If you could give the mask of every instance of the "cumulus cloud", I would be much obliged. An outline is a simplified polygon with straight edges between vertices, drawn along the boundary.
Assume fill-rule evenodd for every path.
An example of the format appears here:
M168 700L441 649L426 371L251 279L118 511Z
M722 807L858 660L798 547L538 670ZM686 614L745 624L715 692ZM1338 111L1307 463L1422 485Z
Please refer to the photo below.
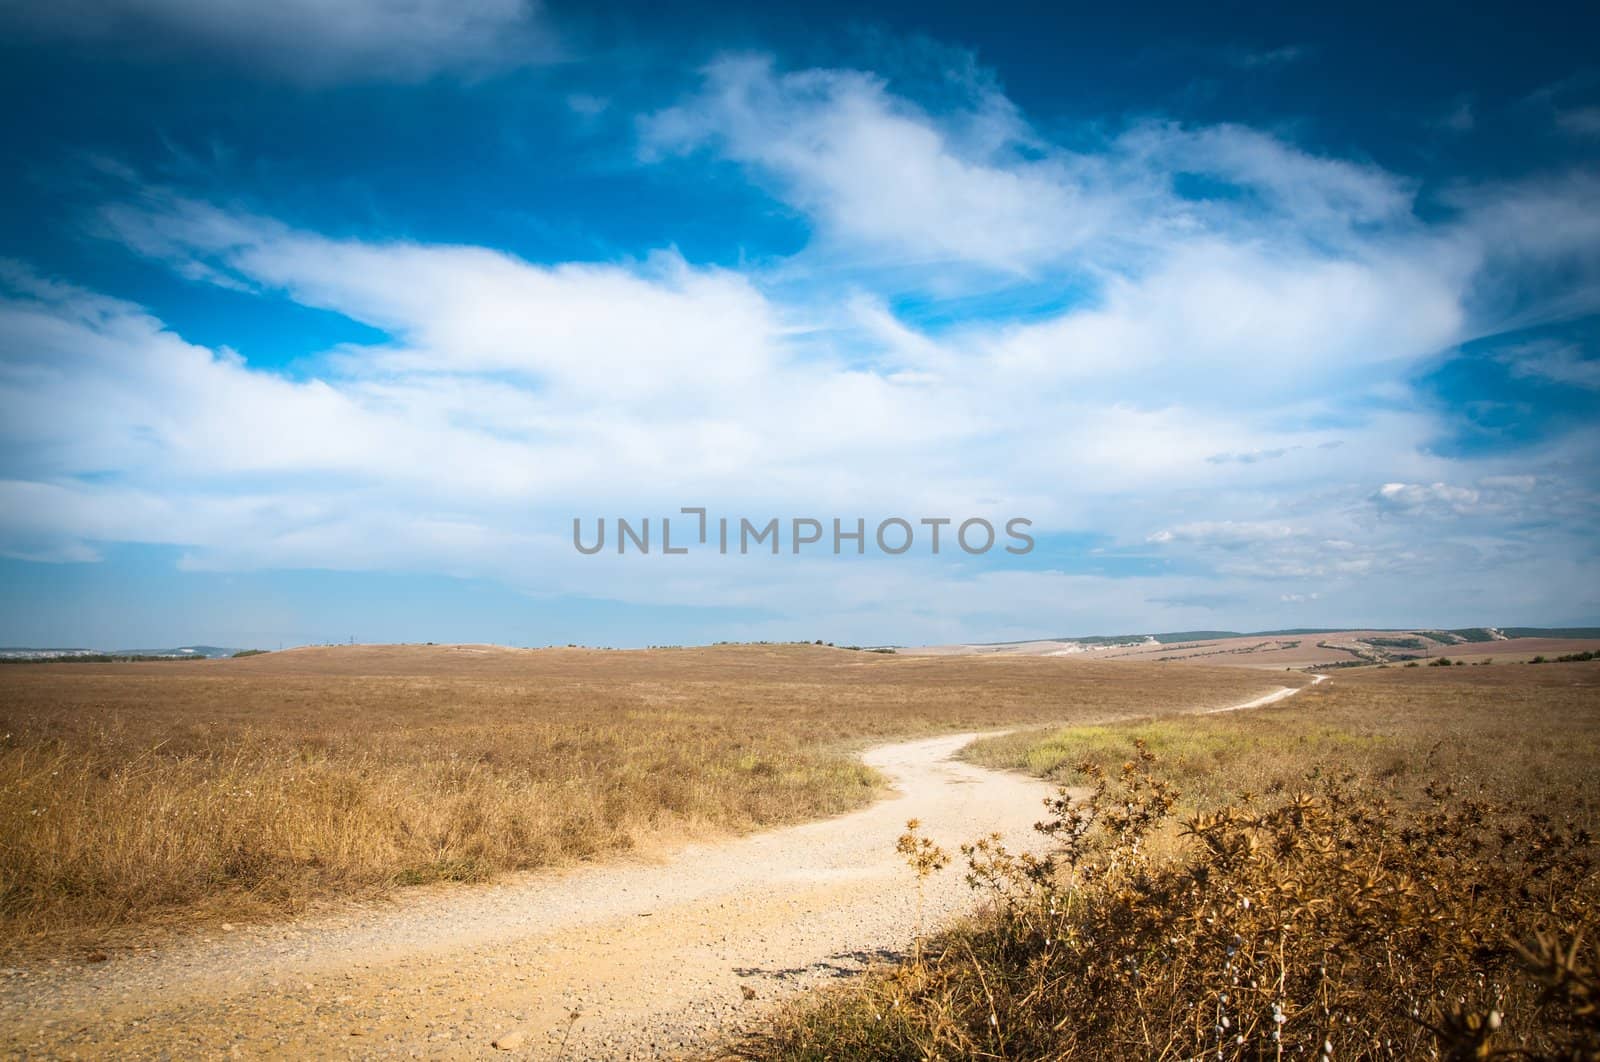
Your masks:
M1000 333L992 348L995 359L1015 373L1069 379L1081 387L1097 375L1129 375L1163 389L1184 381L1191 401L1237 402L1246 394L1308 393L1385 362L1410 362L1433 354L1460 338L1464 315L1457 278L1430 272L1416 260L1402 257L1330 258L1292 248L1272 248L1214 239L1187 241L1168 248L1165 261L1137 277L1109 280L1097 304L1042 322L1011 327ZM1227 373L1227 387L1218 387L1218 373Z
M386 349L362 351L362 368L401 371L513 372L562 390L600 392L626 403L641 397L664 398L677 391L734 387L761 374L775 357L784 323L745 277L722 270L691 268L677 253L663 252L631 266L573 263L542 268L489 248L334 240L288 229L269 220L227 213L209 204L159 197L155 208L114 205L103 212L108 228L132 247L176 263L184 272L229 284L281 291L305 305L331 309L390 333L397 341Z
M643 119L640 133L647 159L706 148L748 168L788 203L813 218L831 244L931 265L954 263L1024 274L1049 265L1125 271L1147 261L1149 253L1191 236L1257 236L1263 222L1279 226L1282 234L1322 246L1373 226L1404 223L1410 216L1413 184L1368 164L1312 155L1269 135L1236 124L1193 128L1170 122L1144 121L1112 136L1085 129L1093 150L1070 150L1039 136L992 83L959 77L962 105L936 115L891 92L882 78L855 70L778 71L769 57L737 55L710 64L698 95ZM1206 177L1224 194L1206 197L1179 194L1175 182L1189 176Z
M806 254L815 272L874 266L882 283L940 293L993 290L995 275L1033 282L1048 276L1081 292L1079 303L1105 303L1147 290L1164 307L1176 292L1155 290L1161 278L1181 270L1179 294L1225 300L1237 325L1257 339L1315 322L1330 306L1305 306L1303 300L1322 290L1327 304L1349 307L1363 327L1348 331L1348 349L1361 360L1415 357L1418 348L1585 313L1600 307L1600 184L1582 171L1451 188L1443 198L1453 215L1427 225L1416 211L1417 182L1365 161L1312 153L1279 136L1237 124L1197 126L1149 118L1117 126L1086 125L1054 140L1041 135L991 81L956 66L937 112L892 91L887 81L869 72L844 69L780 70L769 56L727 56L706 66L699 91L640 120L641 151L647 160L706 152L737 164L814 224L816 238ZM1277 316L1252 329L1251 308L1236 304L1246 290ZM1382 324L1378 337L1365 331L1367 313ZM1188 332L1184 345L1209 333ZM1296 350L1301 335L1281 345Z
M1571 521L1573 527L1581 526L1600 499L1592 483L1592 470L1575 464L1567 448L1584 446L1591 432L1581 432L1565 439L1554 452L1543 456L1541 474L1507 471L1482 475L1469 485L1449 482L1386 482L1367 499L1374 510L1384 516L1453 526L1467 534L1497 534L1521 538L1534 530ZM1501 465L1514 468L1513 460L1502 459Z
M705 70L705 87L695 99L646 117L641 124L642 143L650 153L686 152L709 146L769 179L790 203L812 215L828 234L881 251L932 261L961 261L1016 273L1068 253L1087 242L1111 237L1122 212L1121 198L1106 187L1090 162L1054 153L1042 158L1029 157L1034 140L1004 97L982 89L964 113L940 121L888 91L883 79L857 70L820 70L780 73L766 56L719 59Z

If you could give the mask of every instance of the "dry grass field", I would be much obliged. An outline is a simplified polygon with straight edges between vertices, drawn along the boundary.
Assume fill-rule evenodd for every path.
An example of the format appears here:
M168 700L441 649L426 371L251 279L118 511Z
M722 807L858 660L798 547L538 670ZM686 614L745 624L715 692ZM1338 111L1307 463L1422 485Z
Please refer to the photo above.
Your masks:
M1028 732L982 742L969 752L978 763L1023 768L1091 791L1046 811L1055 846L1045 860L1022 859L983 843L963 853L973 887L990 902L986 914L929 942L924 956L804 1003L738 1053L762 1058L1386 1058L1600 1058L1600 851L1600 663L1346 670L1324 685L1260 710Z
M1339 672L1333 680L1279 704L1252 711L1075 728L1052 733L1025 730L974 744L966 757L985 766L1021 769L1058 781L1075 782L1079 763L1089 760L1110 768L1126 760L1131 740L1142 739L1161 759L1163 773L1183 794L1183 806L1196 810L1212 807L1244 791L1266 794L1300 782L1313 771L1354 774L1364 785L1401 793L1432 780L1494 799L1532 795L1600 830L1600 666L1582 663L1458 668L1369 668Z
M631 652L410 646L317 648L211 662L6 665L0 672L0 938L12 950L138 938L172 925L281 915L320 900L372 896L404 884L489 878L497 873L583 859L711 832L744 830L841 812L873 799L878 781L852 754L871 740L933 731L1103 720L1232 704L1300 676L1049 659L910 658L807 646L738 646Z

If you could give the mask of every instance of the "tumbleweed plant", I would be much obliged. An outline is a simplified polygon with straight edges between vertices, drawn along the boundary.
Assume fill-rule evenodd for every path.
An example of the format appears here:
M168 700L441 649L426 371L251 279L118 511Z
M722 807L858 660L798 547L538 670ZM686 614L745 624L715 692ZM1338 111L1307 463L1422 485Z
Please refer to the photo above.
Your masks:
M915 874L916 909L915 959L920 963L924 933L925 882L928 878L948 865L949 855L931 839L919 833L921 824L917 818L907 820L906 832L897 839L896 850L905 860Z

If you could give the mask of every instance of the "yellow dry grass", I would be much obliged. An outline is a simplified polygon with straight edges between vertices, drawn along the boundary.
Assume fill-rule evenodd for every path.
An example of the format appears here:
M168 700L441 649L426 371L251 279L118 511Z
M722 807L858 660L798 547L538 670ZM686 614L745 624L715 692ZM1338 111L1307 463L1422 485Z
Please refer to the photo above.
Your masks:
M1076 764L1089 760L1110 768L1125 760L1131 740L1142 739L1162 760L1162 773L1182 790L1186 807L1205 810L1242 792L1265 793L1296 784L1315 774L1352 773L1364 781L1399 791L1431 779L1495 800L1532 795L1599 828L1600 824L1600 666L1581 664L1511 664L1469 668L1369 668L1338 673L1330 681L1277 704L1246 712L1125 722L1055 731L1025 730L974 744L965 755L986 766L1019 769L1076 785Z
M940 935L903 963L807 999L728 1053L747 1058L1263 1059L1268 1058L1600 1058L1600 880L1594 828L1600 815L1600 664L1347 671L1323 686L1262 710L1037 731L986 741L969 752L978 762L1025 768L1091 790L1091 796L1054 799L1043 817L1054 844L1043 858L1013 855L980 838L963 850L971 885L990 902L980 917Z
M639 652L430 647L311 649L219 662L11 665L0 669L0 936L11 949L138 937L164 926L282 914L321 899L376 895L402 884L489 878L497 873L593 857L687 834L743 830L842 812L874 797L878 781L851 753L867 742L926 731L1097 720L1228 704L1259 694L1282 678L1230 669L1172 668L1045 659L918 659L805 646L732 646Z

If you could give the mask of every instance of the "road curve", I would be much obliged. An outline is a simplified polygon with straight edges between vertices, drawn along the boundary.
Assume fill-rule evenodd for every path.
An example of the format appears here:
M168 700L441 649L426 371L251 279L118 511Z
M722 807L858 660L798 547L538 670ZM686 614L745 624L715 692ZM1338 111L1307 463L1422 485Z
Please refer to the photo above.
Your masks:
M8 970L0 981L0 1050L24 1057L159 1057L292 1055L318 1058L483 1056L497 1040L514 1057L653 1057L699 1047L757 1021L773 1001L907 948L916 927L912 874L892 850L909 816L953 854L960 843L997 830L1016 848L1031 845L1047 784L1017 774L987 770L950 758L977 735L959 734L879 746L863 757L893 781L895 796L848 815L740 838L679 848L667 860L617 862L529 874L480 888L420 891L393 903L279 925L213 932L154 953L93 965L60 965ZM972 900L957 867L928 882L924 906L929 925L968 909Z
M1249 701L1208 710L1207 714L1217 714L1264 707L1285 699L1308 687L1283 687ZM1311 676L1310 686L1315 686L1327 680L1329 675L1319 673Z

